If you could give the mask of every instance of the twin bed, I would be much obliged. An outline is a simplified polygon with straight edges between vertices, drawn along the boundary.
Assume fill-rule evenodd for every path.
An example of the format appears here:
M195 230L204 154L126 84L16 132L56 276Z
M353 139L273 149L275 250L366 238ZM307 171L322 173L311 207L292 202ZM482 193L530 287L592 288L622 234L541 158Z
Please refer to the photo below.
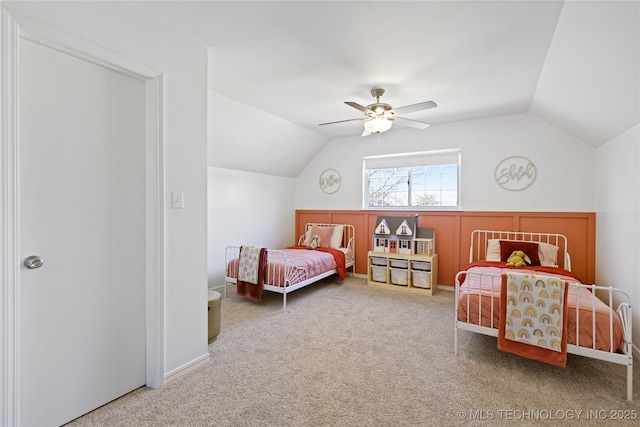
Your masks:
M305 227L305 233L299 237L297 245L289 248L281 249L264 249L264 257L260 271L261 290L283 294L283 307L286 311L287 294L337 273L341 278L345 277L347 269L355 267L355 228L349 224L307 223ZM238 281L241 263L242 246L227 246L225 259L226 273L225 284L233 283L240 289L246 289L252 294L255 284L245 285L242 280ZM319 236L319 248L310 248L314 236Z
M566 358L566 353L574 354L627 366L627 399L632 401L633 356L632 352L631 309L628 295L616 288L582 284L572 272L566 237L560 234L479 230L474 230L471 238L470 265L455 276L455 302L454 352L458 351L458 330L465 330L496 337L501 350L562 366ZM506 260L514 250L522 250L536 260L529 265L519 268L507 267ZM535 284L545 297L554 289L558 290L550 300L538 298L532 288ZM524 292L518 287L517 283L524 283ZM552 320L549 314L555 315L557 319ZM564 355L564 361L556 361ZM547 356L554 358L551 362Z

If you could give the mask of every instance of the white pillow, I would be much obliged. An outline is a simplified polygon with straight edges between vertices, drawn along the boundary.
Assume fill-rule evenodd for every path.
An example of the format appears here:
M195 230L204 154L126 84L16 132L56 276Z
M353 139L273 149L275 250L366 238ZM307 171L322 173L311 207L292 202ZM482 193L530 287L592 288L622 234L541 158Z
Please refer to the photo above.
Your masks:
M557 257L559 247L554 245L543 242L538 242L538 253L540 261L541 266L551 266L556 267L558 266Z
M334 228L333 233L331 239L329 243L329 247L332 248L336 249L341 247L342 245L343 235L344 229L344 225L336 225L332 227Z
M485 260L488 261L495 261L500 262L501 260L500 243L499 239L489 239L487 245Z

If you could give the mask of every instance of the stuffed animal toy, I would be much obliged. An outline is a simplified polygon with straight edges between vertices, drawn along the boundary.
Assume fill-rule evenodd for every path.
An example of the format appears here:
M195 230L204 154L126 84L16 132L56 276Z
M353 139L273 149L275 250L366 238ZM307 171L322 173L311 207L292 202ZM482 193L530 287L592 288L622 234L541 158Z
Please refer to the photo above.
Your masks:
M512 253L507 260L507 266L512 267L519 267L524 266L527 264L531 264L531 260L522 250L517 250L512 252Z
M315 249L320 246L320 242L321 240L320 236L316 234L317 235L313 235L310 241L307 245L307 248L314 249Z

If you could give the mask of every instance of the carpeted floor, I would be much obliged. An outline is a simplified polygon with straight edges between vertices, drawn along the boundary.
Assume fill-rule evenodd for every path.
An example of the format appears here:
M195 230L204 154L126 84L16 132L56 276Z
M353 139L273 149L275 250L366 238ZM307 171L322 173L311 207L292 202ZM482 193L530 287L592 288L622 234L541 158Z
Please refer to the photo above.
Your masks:
M431 297L368 286L364 278L349 277L343 283L332 277L289 295L287 313L282 310L281 296L267 292L263 303L255 303L235 295L232 286L222 304L221 333L209 347L211 356L207 364L172 381L163 390L139 389L72 422L70 426L434 426L471 425L536 425L554 423L589 425L638 425L640 416L640 368L636 362L634 380L636 384L633 403L625 400L626 367L570 355L567 368L559 368L500 352L496 347L496 339L463 331L459 332L459 355L453 354L453 292L439 291Z

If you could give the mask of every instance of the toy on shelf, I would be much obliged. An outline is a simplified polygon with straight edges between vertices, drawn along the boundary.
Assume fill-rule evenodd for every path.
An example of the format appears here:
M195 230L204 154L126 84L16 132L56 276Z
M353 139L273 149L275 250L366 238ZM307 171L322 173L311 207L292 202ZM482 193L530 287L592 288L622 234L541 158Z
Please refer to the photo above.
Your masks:
M373 252L408 254L418 254L433 255L435 252L435 233L433 228L421 228L417 227L417 216L404 217L402 216L378 216L373 236Z

